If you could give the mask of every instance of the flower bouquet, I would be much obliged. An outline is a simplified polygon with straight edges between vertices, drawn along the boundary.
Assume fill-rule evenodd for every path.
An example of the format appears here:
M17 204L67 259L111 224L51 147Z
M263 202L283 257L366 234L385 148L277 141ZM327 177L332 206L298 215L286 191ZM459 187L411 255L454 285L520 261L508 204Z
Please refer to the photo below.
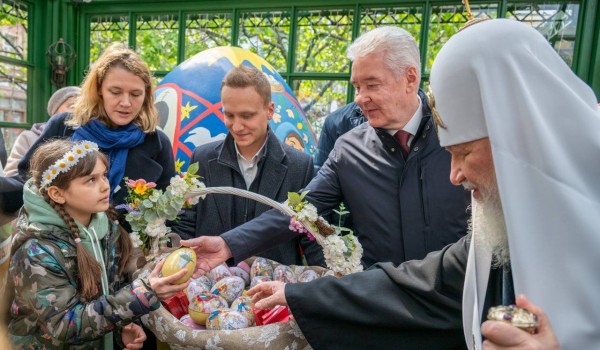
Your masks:
M189 166L188 171L173 177L165 191L156 189L156 184L142 179L134 180L126 179L128 194L125 204L116 207L119 209L126 209L127 213L125 219L131 226L132 231L130 237L134 247L142 249L147 256L156 256L159 252L161 243L166 243L167 235L171 230L166 224L166 220L175 220L180 213L182 208L189 207L199 202L200 196L191 196L187 194L206 187L198 178L198 163Z

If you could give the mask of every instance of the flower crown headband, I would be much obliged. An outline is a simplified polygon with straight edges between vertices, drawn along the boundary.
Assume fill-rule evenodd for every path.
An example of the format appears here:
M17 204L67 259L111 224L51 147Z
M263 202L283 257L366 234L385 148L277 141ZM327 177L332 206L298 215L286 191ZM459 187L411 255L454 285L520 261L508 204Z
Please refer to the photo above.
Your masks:
M72 167L78 163L80 159L86 156L87 154L95 151L99 151L99 147L96 143L89 141L84 141L74 145L69 152L52 164L47 170L43 172L41 186L42 188L46 188L50 186L54 180L59 174L68 172Z

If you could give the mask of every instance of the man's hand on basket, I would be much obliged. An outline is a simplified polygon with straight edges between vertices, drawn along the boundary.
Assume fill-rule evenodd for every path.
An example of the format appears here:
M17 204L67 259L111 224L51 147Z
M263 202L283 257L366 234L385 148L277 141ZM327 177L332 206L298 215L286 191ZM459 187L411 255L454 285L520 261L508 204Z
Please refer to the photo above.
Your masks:
M264 282L260 283L249 290L248 289L247 295L251 296L255 307L259 309L271 309L277 305L288 306L285 296L285 282L273 281L271 282Z
M187 287L190 281L189 280L181 284L172 284L187 273L187 269L182 269L182 270L170 276L166 277L161 277L161 271L163 264L164 266L165 259L163 259L159 262L158 262L149 276L148 281L151 287L160 300L164 300L169 298L175 295Z
M197 258L197 265L193 277L197 278L204 274L208 273L213 268L219 265L232 257L231 251L223 238L216 236L202 236L194 239L181 241L181 245L191 248L196 252Z
M121 329L121 338L126 350L142 349L144 341L147 339L146 335L142 327L134 323L131 323Z

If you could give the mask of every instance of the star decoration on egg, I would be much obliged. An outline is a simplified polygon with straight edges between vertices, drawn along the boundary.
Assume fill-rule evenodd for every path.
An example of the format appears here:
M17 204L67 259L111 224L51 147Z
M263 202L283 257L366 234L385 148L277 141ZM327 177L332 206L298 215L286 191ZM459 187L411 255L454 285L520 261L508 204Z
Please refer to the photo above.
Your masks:
M181 120L183 120L190 117L190 112L192 111L198 107L197 105L191 106L189 100L184 107L183 105L181 108Z

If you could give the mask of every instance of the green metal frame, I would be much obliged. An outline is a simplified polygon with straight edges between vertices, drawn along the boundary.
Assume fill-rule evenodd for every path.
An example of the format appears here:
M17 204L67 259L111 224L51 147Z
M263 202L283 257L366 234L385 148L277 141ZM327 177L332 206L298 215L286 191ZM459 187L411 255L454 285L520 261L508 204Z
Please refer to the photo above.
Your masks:
M130 22L129 41L130 46L136 46L136 15L174 13L178 15L179 23L177 65L185 59L185 14L192 11L231 12L232 20L231 44L238 41L238 16L241 11L264 11L283 10L290 11L291 17L287 63L287 72L279 72L290 84L295 80L349 80L350 72L315 73L309 72L300 73L294 72L295 62L294 50L296 46L296 18L298 10L309 9L347 8L353 10L352 39L359 34L361 9L365 7L418 6L423 8L423 21L421 25L421 38L419 42L423 62L425 62L428 29L431 5L461 5L459 0L444 0L404 1L380 0L376 1L362 0L246 0L242 1L210 0L201 1L191 0L167 1L151 0L137 1L95 0L90 3L75 3L70 0L20 0L29 6L28 81L27 124L4 123L0 122L0 127L29 127L31 123L46 120L45 106L47 100L55 89L50 82L51 69L45 58L45 52L48 46L62 37L68 43L72 45L77 53L77 60L67 77L67 84L79 84L88 68L90 41L90 20L93 15L127 14ZM600 38L600 21L598 0L581 0L572 67L575 73L592 86L596 94L600 97L600 73ZM472 5L491 3L498 4L499 17L504 16L507 8L507 0L497 1L472 1ZM347 96L348 102L354 97L351 84ZM0 62L11 62L7 57L0 57ZM165 75L167 71L157 71L157 76ZM529 1L529 3L544 4L544 1ZM427 74L423 74L424 81L428 78Z

